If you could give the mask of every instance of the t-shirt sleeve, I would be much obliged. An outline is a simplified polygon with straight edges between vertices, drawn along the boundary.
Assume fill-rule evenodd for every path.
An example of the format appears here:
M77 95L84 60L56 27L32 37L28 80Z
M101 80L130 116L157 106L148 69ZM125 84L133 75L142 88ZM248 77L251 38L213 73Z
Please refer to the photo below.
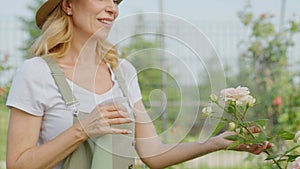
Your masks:
M20 66L16 72L11 86L6 104L9 107L14 107L36 116L43 116L44 112L46 108L45 105L46 99L45 95L46 90L44 84L45 84L44 80L43 73L45 73L45 67L35 62L41 62L41 60L35 59L31 59L26 61Z
M125 81L126 85L128 89L128 96L130 101L132 105L138 101L142 99L142 96L139 84L138 83L138 78L136 70L132 64L128 61L124 59L121 59L119 65L120 63L121 72Z

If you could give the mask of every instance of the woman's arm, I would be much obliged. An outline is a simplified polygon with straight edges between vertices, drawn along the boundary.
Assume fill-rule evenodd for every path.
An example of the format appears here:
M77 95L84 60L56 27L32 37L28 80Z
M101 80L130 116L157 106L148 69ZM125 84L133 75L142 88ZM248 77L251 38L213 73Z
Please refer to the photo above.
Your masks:
M218 136L210 138L205 142L201 143L197 142L184 143L172 144L163 144L158 137L153 124L143 105L142 101L138 101L134 106L136 117L136 148L139 155L143 161L145 163L151 168L156 169L163 168L195 158L213 152L226 149L232 142L227 140L223 138L233 133L226 132ZM246 145L241 145L235 150L241 151L245 151L257 154L270 147L271 144L265 143L262 145L254 145L250 146ZM258 132L260 131L255 131L256 129L252 132Z
M37 143L41 127L42 117L33 116L21 110L15 108L11 108L10 122L8 130L7 151L7 169L16 169L20 168L24 169L31 168L41 169L52 168L69 155L73 151L78 147L80 143L81 143L87 139L87 134L83 130L79 123L74 125L63 133L54 139L40 146L37 146Z
M131 122L128 114L124 113L124 108L117 107L112 105L97 106L88 116L79 123L77 123L47 143L37 146L37 142L39 137L40 129L42 121L42 117L33 116L21 110L15 108L11 108L11 113L8 132L7 149L7 168L10 169L43 169L52 168L65 158L79 146L79 145L90 137L98 137L102 135L110 133L113 134L128 134L130 131L112 128L109 126L115 124L121 124Z

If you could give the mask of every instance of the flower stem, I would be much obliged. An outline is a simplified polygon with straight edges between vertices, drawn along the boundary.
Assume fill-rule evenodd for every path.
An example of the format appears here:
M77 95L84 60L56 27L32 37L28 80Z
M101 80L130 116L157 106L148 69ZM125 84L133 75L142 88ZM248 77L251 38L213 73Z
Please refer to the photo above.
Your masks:
M242 119L245 120L246 113L248 109L248 106L247 106L243 113Z
M220 109L226 111L224 112L228 113L222 105L221 106L219 102L214 102Z
M240 132L235 131L235 132L237 135L238 136L244 139L245 140L249 140L249 139L239 133Z
M271 160L276 164L279 169L283 169L278 162L279 161L277 161L274 159ZM263 151L269 156L271 155L268 151L268 150Z
M287 160L285 167L285 169L289 168L288 167L288 164L289 162Z
M246 131L247 129L248 134L254 139L255 139L257 138L253 135L252 131L249 130L248 127L244 126L246 125L240 124Z

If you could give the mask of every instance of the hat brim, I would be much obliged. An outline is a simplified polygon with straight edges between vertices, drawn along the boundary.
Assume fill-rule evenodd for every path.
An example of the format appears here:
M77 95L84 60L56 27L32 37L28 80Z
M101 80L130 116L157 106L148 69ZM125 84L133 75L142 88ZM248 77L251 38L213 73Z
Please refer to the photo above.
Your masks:
M36 14L36 24L39 28L43 28L42 27L44 23L48 17L54 10L59 4L62 1L60 0L47 0L38 10ZM122 0L118 0L117 4L121 3Z
M43 24L46 20L48 17L54 10L59 4L62 1L60 0L49 0L45 2L38 10L36 14L36 23L39 28L41 28Z

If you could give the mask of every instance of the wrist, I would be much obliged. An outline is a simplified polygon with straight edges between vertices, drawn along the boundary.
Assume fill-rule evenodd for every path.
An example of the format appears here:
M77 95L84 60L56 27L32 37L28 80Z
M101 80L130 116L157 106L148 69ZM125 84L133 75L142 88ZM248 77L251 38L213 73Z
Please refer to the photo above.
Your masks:
M214 136L216 137L213 137L209 139L216 151L222 150L226 150L228 146L226 143L227 141L223 139L223 138L219 136Z
M73 127L75 131L75 136L77 140L78 138L78 140L83 142L84 141L88 139L89 137L80 123L75 123L73 126Z

